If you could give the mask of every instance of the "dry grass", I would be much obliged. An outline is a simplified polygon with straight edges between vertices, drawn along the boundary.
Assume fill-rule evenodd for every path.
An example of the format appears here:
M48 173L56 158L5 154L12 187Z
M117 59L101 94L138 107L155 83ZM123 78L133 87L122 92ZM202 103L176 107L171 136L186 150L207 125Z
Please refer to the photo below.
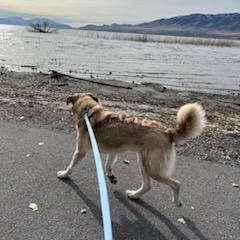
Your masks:
M154 36L145 34L141 34L137 35L133 35L125 36L119 38L119 36L115 39L132 41L149 42L154 42L172 44L189 44L193 45L212 46L227 47L231 47L240 46L240 42L230 40L218 39L197 38L187 37L173 37L171 36L167 37L163 37L159 36L159 37Z
M157 43L176 44L185 44L194 45L209 46L230 47L240 47L240 41L229 40L221 39L201 38L187 37L163 36L159 35L139 34L121 33L103 32L88 32L86 37L102 39L121 40L132 41L149 43L153 42Z

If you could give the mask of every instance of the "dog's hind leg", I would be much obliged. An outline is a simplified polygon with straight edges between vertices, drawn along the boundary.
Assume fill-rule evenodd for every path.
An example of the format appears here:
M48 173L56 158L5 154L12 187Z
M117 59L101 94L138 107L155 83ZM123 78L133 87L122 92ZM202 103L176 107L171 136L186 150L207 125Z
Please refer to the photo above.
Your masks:
M142 155L138 155L138 160L140 165L140 169L142 176L142 184L140 188L136 190L126 190L126 193L128 197L132 199L136 199L143 195L145 193L149 191L151 187L151 180L147 173L145 168L144 165L145 157Z
M65 170L61 170L57 172L57 177L60 178L65 178L69 176L72 172L73 167L74 167L83 159L86 154L87 147L88 143L88 141L84 141L79 143L77 140L76 149L68 166Z
M153 178L155 179L153 180L156 180L169 186L173 191L173 195L172 200L175 204L177 207L181 207L182 205L181 201L179 199L180 186L180 182L174 179L166 177L158 176Z
M109 153L106 159L105 166L106 175L109 179L112 184L116 184L117 183L117 179L113 173L112 169L114 164L116 163L117 159L117 155L113 154L110 153L110 155Z

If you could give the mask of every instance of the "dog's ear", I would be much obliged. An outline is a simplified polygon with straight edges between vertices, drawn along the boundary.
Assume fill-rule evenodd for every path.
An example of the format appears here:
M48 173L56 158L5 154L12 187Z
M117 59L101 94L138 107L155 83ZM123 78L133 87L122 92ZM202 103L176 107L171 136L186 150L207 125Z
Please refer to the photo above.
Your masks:
M87 93L87 95L91 97L92 99L98 103L100 103L100 102L99 98L95 96L91 93Z
M79 98L79 95L77 95L73 94L73 95L68 96L67 101L66 100L67 105L71 103L72 103L73 106Z

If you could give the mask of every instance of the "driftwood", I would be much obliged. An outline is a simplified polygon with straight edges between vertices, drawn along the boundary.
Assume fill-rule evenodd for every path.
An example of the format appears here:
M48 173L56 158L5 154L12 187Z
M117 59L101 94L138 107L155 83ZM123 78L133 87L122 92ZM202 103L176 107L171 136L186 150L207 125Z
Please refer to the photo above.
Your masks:
M134 88L130 86L127 86L127 82L125 86L120 84L115 84L109 83L104 80L97 80L87 79L76 77L63 73L53 70L52 69L51 77L57 79L61 79L59 78L66 77L72 79L70 80L84 81L105 86L109 86L113 87L126 89L130 89L130 90Z
M167 88L162 85L157 83L145 82L140 83L145 86L151 87L152 88L156 90L156 91L163 92L166 90L166 89Z
M32 70L36 70L37 68L37 66L31 65L22 65L19 67L26 68L31 68Z

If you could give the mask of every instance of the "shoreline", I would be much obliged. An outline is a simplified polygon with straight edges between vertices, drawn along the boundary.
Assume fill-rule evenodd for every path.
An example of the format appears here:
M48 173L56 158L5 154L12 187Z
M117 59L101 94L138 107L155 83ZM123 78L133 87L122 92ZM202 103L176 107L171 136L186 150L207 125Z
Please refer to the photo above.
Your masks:
M104 105L114 111L120 111L130 114L146 117L160 121L164 124L171 127L175 126L175 119L178 108L184 104L190 102L199 102L205 109L208 121L208 126L202 135L195 139L189 140L183 144L177 146L177 152L180 154L203 160L211 161L233 166L240 167L240 103L239 96L229 95L222 95L198 92L180 91L162 88L160 84L135 84L118 81L114 81L115 86L111 86L113 81L107 80L104 86L96 82L91 82L87 80L79 80L64 76L56 76L50 74L30 72L17 72L9 71L4 68L0 68L0 119L6 121L11 121L30 126L48 128L70 133L75 131L65 102L68 95L73 92L84 91L89 91L99 96Z
M143 85L150 86L153 88L155 87L159 89L164 88L168 89L170 92L170 90L178 92L187 92L191 93L211 95L228 96L240 96L240 91L239 89L231 88L227 89L219 88L220 89L212 88L205 89L203 88L199 88L196 90L194 90L198 88L186 87L184 85L186 84L182 83L183 88L178 86L166 83L166 84L159 83L152 81L144 81L140 82L130 81L126 81L114 79L93 77L85 76L78 76L72 75L71 71L70 70L68 75L64 72L61 72L54 70L49 69L48 71L43 70L39 69L36 65L22 65L18 68L10 68L7 66L2 65L4 66L0 66L0 72L5 71L19 73L30 73L37 74L50 75L53 73L60 73L63 77L67 77L72 80L76 79L86 81L100 83L105 83L108 85L121 85L132 88L134 86L139 86ZM210 82L209 85L211 85Z

